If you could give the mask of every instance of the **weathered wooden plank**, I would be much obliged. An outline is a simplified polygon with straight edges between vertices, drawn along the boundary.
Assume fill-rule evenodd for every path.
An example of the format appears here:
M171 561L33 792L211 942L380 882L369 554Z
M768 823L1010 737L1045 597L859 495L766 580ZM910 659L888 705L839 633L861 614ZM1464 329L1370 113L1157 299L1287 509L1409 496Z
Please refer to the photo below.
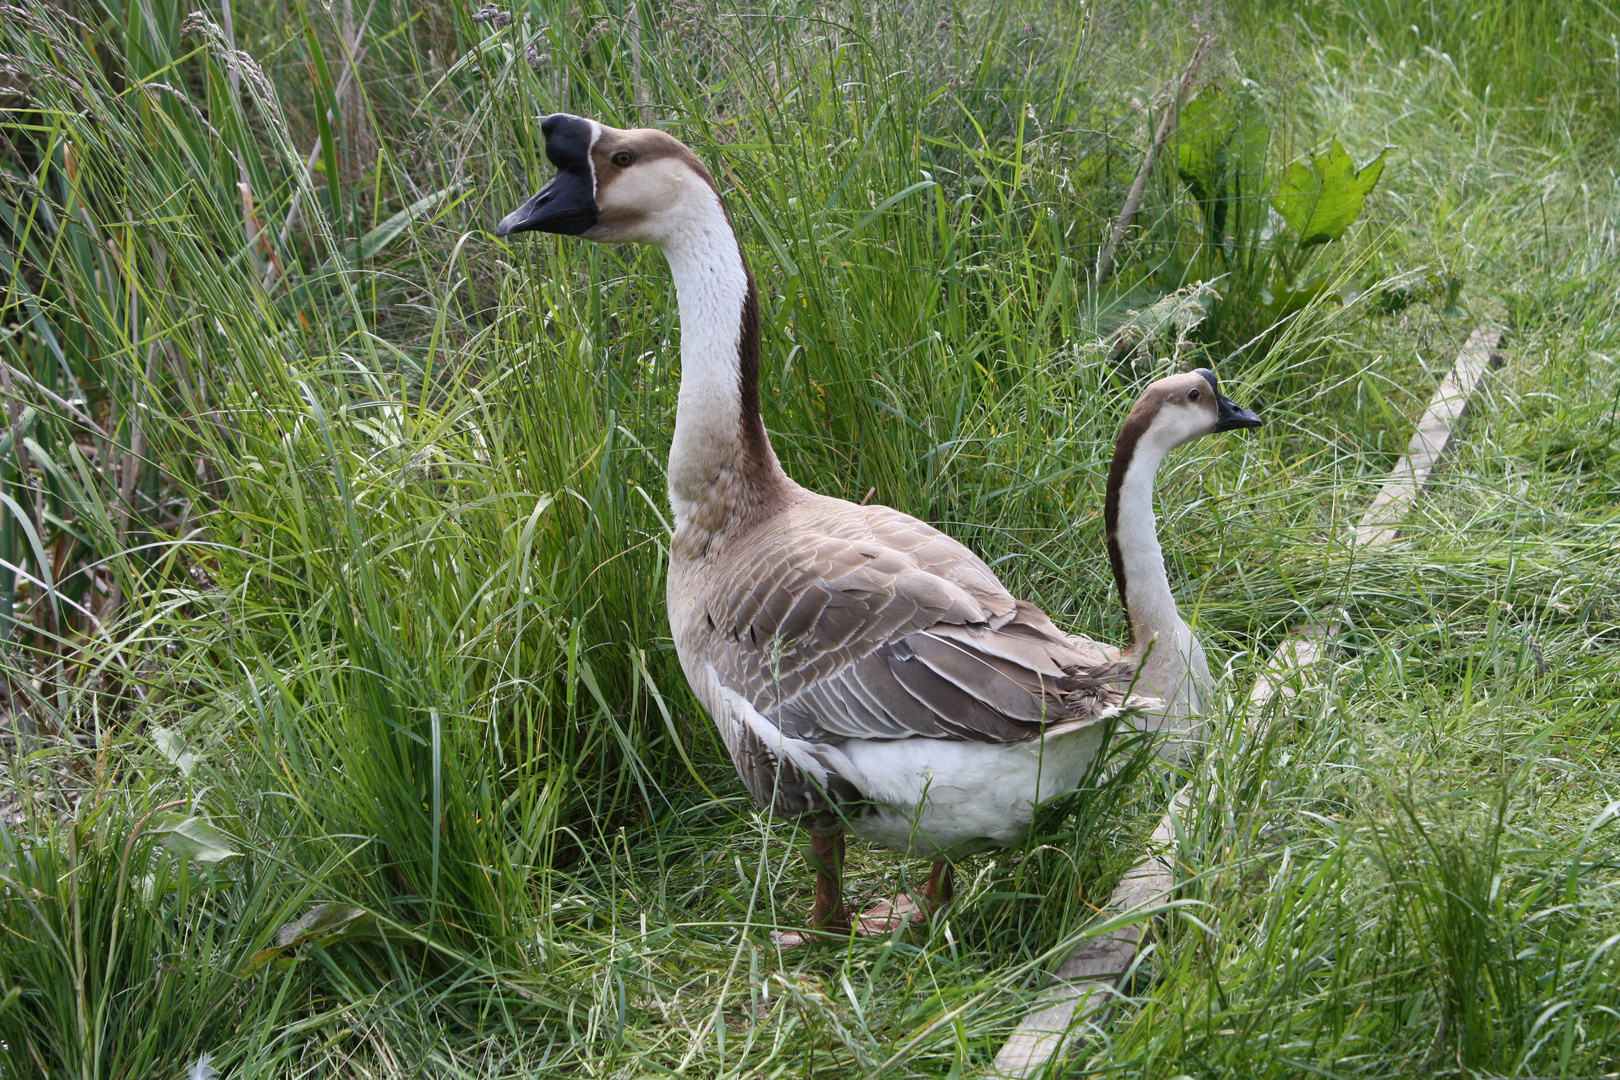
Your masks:
M1264 705L1279 691L1289 692L1289 683L1300 673L1325 658L1340 627L1337 622L1307 624L1280 643L1264 670L1258 675L1250 693L1250 703L1256 710Z
M1056 971L1058 982L1041 996L1041 1003L1019 1026L994 1058L994 1075L1019 1079L1035 1074L1077 1034L1101 1026L1115 1000L1118 983L1135 960L1143 931L1139 925L1117 930L1082 944ZM1449 445L1460 431L1471 398L1490 369L1500 364L1501 330L1475 328L1419 420L1406 452L1391 472L1351 536L1353 547L1386 545L1397 538L1399 525L1427 488ZM1177 793L1152 834L1146 854L1122 880L1110 898L1106 911L1116 914L1142 909L1167 899L1175 885L1172 857L1177 835L1176 824L1190 808L1190 784ZM1340 626L1337 622L1308 624L1282 641L1249 694L1253 716L1278 692L1291 693L1289 683L1325 657Z
M1488 372L1500 363L1501 330L1480 327L1473 331L1458 356L1456 362L1432 397L1409 442L1408 449L1384 483L1353 534L1353 542L1359 546L1386 544L1396 538L1398 524L1430 484L1430 478L1453 438L1460 432L1470 399Z
M1501 330L1476 327L1462 347L1452 368L1433 394L1410 439L1406 454L1397 462L1349 538L1353 548L1384 546L1398 539L1400 523L1430 485L1433 472L1439 466L1450 443L1461 431L1469 402L1488 372L1500 363ZM1340 628L1338 622L1308 623L1282 642L1251 690L1250 702L1258 708L1280 691L1289 692L1289 683L1324 658Z

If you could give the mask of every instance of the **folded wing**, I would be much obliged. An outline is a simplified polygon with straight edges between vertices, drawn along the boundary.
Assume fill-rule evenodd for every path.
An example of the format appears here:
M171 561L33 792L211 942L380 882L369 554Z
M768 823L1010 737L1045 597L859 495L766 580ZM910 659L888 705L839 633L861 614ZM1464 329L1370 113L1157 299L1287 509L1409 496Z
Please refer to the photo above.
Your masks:
M710 612L709 656L723 685L743 698L790 739L816 744L853 739L931 738L1003 743L1018 742L1098 722L1123 710L1134 667L1112 659L1094 644L1062 634L1039 609L1012 598L987 567L964 547L930 527L896 512L850 507L862 513L825 520L809 542L800 530L791 549L755 544L753 561L734 570L735 585L711 594L736 600Z

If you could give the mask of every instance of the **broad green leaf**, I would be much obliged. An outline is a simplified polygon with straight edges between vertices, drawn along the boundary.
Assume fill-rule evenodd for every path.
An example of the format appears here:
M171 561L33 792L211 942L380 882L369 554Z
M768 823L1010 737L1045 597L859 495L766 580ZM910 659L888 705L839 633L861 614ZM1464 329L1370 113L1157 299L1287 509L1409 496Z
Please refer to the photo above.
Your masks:
M313 907L301 917L278 928L275 944L256 951L239 974L247 975L275 959L288 949L309 942L328 944L346 940L376 940L381 936L374 920L363 908L336 903L324 903Z
M1263 184L1270 139L1270 125L1264 112L1257 106L1251 106L1240 111L1237 125L1226 143L1226 159L1231 173L1240 189L1237 193L1240 197L1255 198L1264 194Z
M1177 127L1175 153L1178 173L1200 203L1210 199L1216 187L1221 169L1222 147L1237 125L1237 113L1229 96L1220 84L1213 83L1202 91L1181 110Z
M151 728L151 739L162 754L186 776L190 775L198 759L197 755L186 750L184 738L175 731L159 726Z
M1386 147L1377 157L1358 170L1336 137L1324 152L1308 154L1284 170L1273 205L1297 236L1301 247L1327 243L1340 238L1362 212L1365 196L1372 191L1380 176L1390 148Z
M1330 292L1329 284L1324 278L1314 278L1297 286L1289 286L1280 281L1273 281L1271 287L1260 289L1260 299L1268 318L1274 321L1303 310L1312 303Z
M1232 96L1218 83L1212 83L1183 109L1178 123L1175 156L1178 174L1191 191L1204 218L1210 242L1218 246L1250 230L1255 221L1254 203L1263 190L1270 127L1263 108L1247 92Z
M231 845L231 841L226 835L202 818L194 816L177 821L164 829L163 845L176 853L201 863L216 863L240 854Z

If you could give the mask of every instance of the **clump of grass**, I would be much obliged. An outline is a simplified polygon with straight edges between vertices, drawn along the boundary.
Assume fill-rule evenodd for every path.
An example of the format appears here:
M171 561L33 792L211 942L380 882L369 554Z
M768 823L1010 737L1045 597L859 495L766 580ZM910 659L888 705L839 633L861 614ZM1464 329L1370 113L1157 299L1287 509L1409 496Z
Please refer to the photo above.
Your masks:
M109 796L58 827L22 834L0 824L0 909L9 937L0 954L0 1024L7 1072L102 1076L111 1064L130 1074L180 1074L186 1062L215 1047L240 1042L251 1052L271 1051L266 1063L285 1053L276 1032L295 1019L309 987L308 971L278 970L251 982L238 976L275 921L288 917L295 901L281 885L272 866L239 857L229 872L217 865L221 851L203 852L208 861L194 861L195 847L171 842L177 835L165 821L184 812L173 804L155 804L149 792ZM239 1023L243 1014L256 1018L251 1033Z
M1597 125L1612 124L1620 108L1620 52L1615 51L1620 22L1612 8L1595 0L1564 0L1528 5L1505 0L1423 0L1414 4L1386 0L1349 4L1336 0L1309 0L1307 4L1287 6L1266 2L1236 7L1255 24L1289 18L1295 30L1328 46L1323 52L1368 50L1368 60L1391 64L1445 57L1459 66L1467 92L1476 100L1505 110L1504 120L1531 125L1543 137L1567 108L1575 107Z

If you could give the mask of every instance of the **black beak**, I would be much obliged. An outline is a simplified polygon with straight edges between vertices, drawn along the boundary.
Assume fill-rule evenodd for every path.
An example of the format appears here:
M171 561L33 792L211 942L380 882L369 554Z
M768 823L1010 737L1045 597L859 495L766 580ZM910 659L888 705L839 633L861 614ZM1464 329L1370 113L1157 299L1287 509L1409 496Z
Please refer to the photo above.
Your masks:
M1217 422L1214 431L1219 432L1243 428L1253 428L1261 426L1262 421L1259 415L1217 392Z
M560 172L535 195L496 225L495 234L501 237L524 231L540 231L568 235L580 235L597 224L599 211L594 197L594 182L589 155L593 130L589 121L565 114L552 114L542 121L542 131L546 138L546 155Z
M1217 378L1209 368L1197 369L1196 373L1202 376L1215 394L1217 405L1217 421L1214 431L1221 432L1235 429L1260 427L1262 423L1260 416L1254 412L1239 405L1219 392Z

